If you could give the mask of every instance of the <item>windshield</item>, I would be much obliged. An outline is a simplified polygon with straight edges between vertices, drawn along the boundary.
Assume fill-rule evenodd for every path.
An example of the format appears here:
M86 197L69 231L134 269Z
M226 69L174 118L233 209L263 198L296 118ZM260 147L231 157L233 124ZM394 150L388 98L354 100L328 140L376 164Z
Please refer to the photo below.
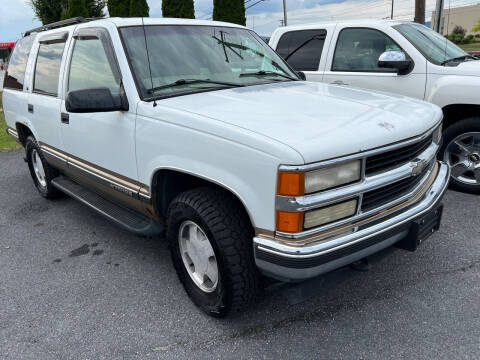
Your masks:
M469 55L467 53L444 37L433 30L423 25L412 23L402 24L393 27L402 34L406 38L431 62L435 64L440 65L449 60Z
M243 86L280 81L298 80L298 77L272 49L259 37L249 30L236 28L207 26L145 26L145 32L148 49L152 79L150 75L143 26L125 27L120 30L127 54L143 100L186 94L194 92L223 89L236 86Z

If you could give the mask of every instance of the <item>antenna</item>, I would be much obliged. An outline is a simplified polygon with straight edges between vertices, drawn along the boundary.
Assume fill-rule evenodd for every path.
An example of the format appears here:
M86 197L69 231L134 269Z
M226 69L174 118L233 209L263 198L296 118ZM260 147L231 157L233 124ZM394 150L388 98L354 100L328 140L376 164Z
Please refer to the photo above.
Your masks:
M148 45L145 28L144 22L144 18L142 16L142 27L144 35L145 47L146 47L147 59L149 71L151 82L151 86L152 90L154 88L153 83L153 78L151 68L150 59L149 54ZM153 107L156 107L157 105L156 100L154 97L153 103Z

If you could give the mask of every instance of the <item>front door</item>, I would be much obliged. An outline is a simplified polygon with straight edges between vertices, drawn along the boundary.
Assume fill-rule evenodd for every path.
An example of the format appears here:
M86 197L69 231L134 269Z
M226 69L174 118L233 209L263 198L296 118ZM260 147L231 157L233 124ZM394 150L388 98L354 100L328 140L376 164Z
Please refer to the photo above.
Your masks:
M135 106L130 105L130 111L119 111L92 113L67 113L64 100L61 107L62 117L62 134L66 153L70 156L69 167L74 171L80 171L96 180L102 180L104 184L118 190L125 185L120 191L134 190L137 174L135 154ZM122 91L121 73L118 64L108 32L104 29L94 28L95 29L84 28L75 31L70 60L70 65L66 75L66 94L71 91L98 88L107 88L115 95Z
M327 68L324 74L323 81L327 83L352 86L400 94L420 99L424 99L426 79L426 67L425 60L415 59L414 67L408 74L400 75L394 70L378 67L379 56L386 51L405 51L390 37L383 32L376 29L366 28L345 28L339 31L334 51L329 54L330 60L327 64Z

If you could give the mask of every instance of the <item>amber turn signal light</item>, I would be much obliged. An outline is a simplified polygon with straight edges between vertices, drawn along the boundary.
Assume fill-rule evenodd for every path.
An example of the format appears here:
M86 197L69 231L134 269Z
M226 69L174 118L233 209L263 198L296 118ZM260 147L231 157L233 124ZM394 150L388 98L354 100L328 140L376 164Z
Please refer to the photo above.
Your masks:
M305 173L301 172L283 172L279 172L278 185L278 195L287 196L301 196L305 194Z
M297 232L301 232L303 228L303 220L304 212L293 212L277 211L277 231L294 233Z

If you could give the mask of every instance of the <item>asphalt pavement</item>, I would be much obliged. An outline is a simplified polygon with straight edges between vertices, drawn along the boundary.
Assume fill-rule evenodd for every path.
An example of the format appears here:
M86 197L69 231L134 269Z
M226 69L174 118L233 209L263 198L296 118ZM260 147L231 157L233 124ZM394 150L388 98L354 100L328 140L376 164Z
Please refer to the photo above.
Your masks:
M0 154L0 359L224 359L480 359L480 200L478 196L452 192L446 193L443 226L414 253L391 248L372 258L373 268L365 274L344 268L300 285L275 284L267 289L262 299L248 311L221 320L210 318L202 313L191 303L177 279L164 240L137 237L117 227L74 200L67 198L49 202L36 193L21 151Z

